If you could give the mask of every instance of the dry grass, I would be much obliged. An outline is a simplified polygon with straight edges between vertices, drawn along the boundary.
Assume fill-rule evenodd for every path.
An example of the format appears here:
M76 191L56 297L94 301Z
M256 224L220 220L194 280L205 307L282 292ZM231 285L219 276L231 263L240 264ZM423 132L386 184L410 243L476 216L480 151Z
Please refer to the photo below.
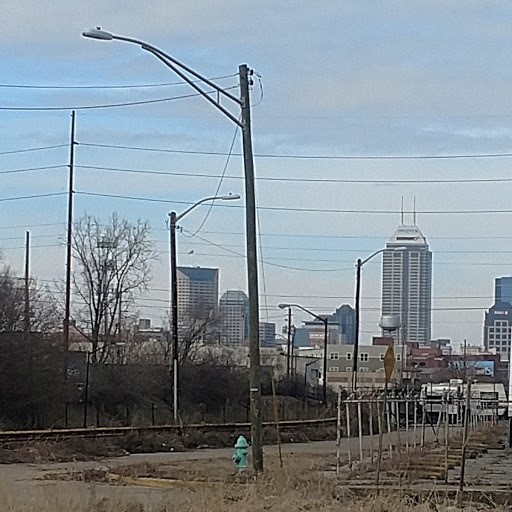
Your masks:
M38 500L37 507L0 507L2 511L22 512L36 510L40 512L171 512L261 512L265 511L284 512L296 511L345 512L446 512L457 509L451 507L433 492L425 502L410 499L403 489L397 488L392 497L375 495L359 497L344 490L329 473L331 456L290 455L285 458L285 468L281 469L276 457L266 457L267 468L257 479L249 474L244 478L234 477L231 462L223 460L192 461L161 465L138 464L110 470L75 474L82 482L59 482L68 493L60 492L48 496L48 501ZM133 486L108 485L103 482L111 481L110 471L124 477L153 477L169 479L170 489L150 489ZM490 510L482 506L466 506L465 511ZM0 496L0 500L8 505L9 501ZM511 510L507 507L493 510Z

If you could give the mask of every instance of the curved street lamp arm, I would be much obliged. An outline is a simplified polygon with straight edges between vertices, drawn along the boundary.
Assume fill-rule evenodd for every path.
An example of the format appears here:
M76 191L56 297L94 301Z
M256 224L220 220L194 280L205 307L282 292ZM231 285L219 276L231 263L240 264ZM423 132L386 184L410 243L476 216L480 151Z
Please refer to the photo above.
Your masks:
M178 215L176 216L175 220L176 222L183 218L185 216L198 206L202 204L203 203L219 199L222 197L220 196L212 196L210 197L204 198L198 201L194 204ZM234 196L233 195L233 199L237 199L240 197Z
M158 54L197 78L238 104L241 105L240 99L225 90L224 89L194 70L168 54L162 50L150 44L138 39L122 36L112 34L112 39L136 44L141 46L141 48L154 54Z
M379 254L383 253L386 249L380 249L369 256L365 259L360 262L362 263L359 263L359 266L362 266Z
M242 122L218 102L209 96L209 94L202 89L182 72L171 62L158 51L147 45L143 45L142 48L153 54L156 57L176 74L180 77L201 95L237 125L241 128L243 128ZM220 92L221 90L225 93L227 92L216 87L216 90ZM238 99L236 103L240 103Z
M302 310L309 314L315 318L325 323L327 323L327 318L323 318L304 307L298 304L293 304L290 306L293 306Z

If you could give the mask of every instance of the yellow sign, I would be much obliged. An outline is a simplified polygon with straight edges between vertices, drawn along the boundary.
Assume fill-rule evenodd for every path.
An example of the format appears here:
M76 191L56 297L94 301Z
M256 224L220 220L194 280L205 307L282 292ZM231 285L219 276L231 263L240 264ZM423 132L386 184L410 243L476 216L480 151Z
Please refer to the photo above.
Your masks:
M394 370L395 364L395 360L394 349L393 344L390 344L387 350L383 361L386 379L386 384L388 384L390 380Z

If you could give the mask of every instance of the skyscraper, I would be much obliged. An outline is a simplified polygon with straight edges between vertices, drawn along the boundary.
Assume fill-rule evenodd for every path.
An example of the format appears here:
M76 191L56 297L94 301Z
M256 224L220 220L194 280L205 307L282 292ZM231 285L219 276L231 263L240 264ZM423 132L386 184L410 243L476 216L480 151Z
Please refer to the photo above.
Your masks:
M220 328L221 342L227 344L241 344L248 341L249 333L249 303L247 295L242 290L227 290L220 299L219 304Z
M494 305L485 313L484 328L484 346L486 350L494 351L501 356L502 359L509 360L510 356L512 332L512 277L507 276L495 278L495 290Z
M432 254L426 239L417 226L408 226L401 224L387 243L383 256L382 287L382 315L394 314L399 316L402 329L403 340L422 343L429 343L431 336L431 299L432 277Z
M178 301L178 316L180 323L185 321L215 316L218 308L218 288L219 270L215 268L197 267L177 267Z
M495 279L495 297L494 299L495 303L508 303L512 304L512 277L507 276L505 277L500 277Z

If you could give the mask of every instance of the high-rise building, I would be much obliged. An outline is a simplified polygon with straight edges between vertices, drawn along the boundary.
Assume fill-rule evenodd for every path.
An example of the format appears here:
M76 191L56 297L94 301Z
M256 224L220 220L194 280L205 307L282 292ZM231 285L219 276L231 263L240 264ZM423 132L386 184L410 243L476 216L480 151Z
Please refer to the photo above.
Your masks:
M247 296L242 290L227 290L220 299L219 304L220 330L220 337L221 343L230 344L241 344L249 340L249 301Z
M495 290L494 305L485 313L484 328L484 346L486 350L496 352L503 360L509 360L511 347L512 323L512 277L507 276L495 278Z
M431 300L432 278L432 254L426 239L417 226L400 225L387 244L383 255L382 278L382 315L399 315L401 327L401 338L406 341L415 342L426 344L430 342L431 334Z
M180 323L214 316L217 314L218 306L219 270L215 268L195 267L177 267L178 303L178 316Z
M347 344L354 344L355 338L355 311L350 305L344 304L335 310L334 314L322 315L322 318L326 318L328 323L328 344L334 344L338 343ZM323 344L324 334L324 322L318 319L310 319L304 322L304 327L299 329L297 345L313 346L317 345L319 340Z
M495 295L494 299L495 303L508 303L512 304L512 277L507 276L505 277L500 277L495 279Z
M260 320L259 327L260 347L271 347L275 346L276 324L271 322L261 322Z

